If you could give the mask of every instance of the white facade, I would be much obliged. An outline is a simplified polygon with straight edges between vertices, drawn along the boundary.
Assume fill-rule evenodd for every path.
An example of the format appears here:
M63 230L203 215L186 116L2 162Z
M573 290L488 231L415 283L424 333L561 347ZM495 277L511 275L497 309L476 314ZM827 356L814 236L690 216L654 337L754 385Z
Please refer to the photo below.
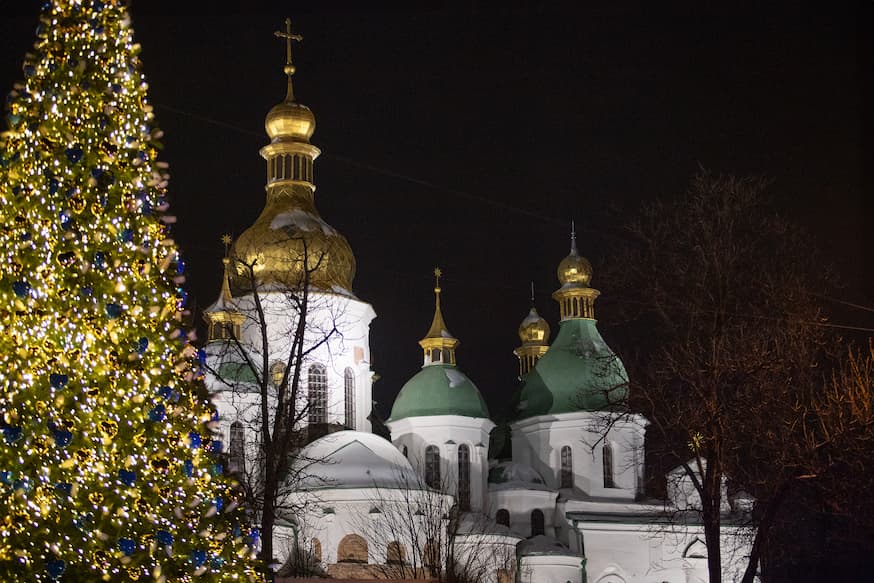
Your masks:
M369 331L370 323L376 315L371 306L350 295L330 294L311 291L305 345L306 356L302 366L298 410L304 413L297 428L305 427L318 411L309 405L310 371L320 367L324 381L324 413L322 422L364 431L371 431L369 416L372 409L372 379ZM222 308L246 315L239 327L239 340L251 364L247 364L233 341L228 339L212 340L207 346L207 373L205 379L219 413L219 430L226 444L232 445L231 425L239 421L244 427L247 458L252 459L260 439L259 433L261 411L257 380L263 376L264 351L261 333L266 326L267 370L273 384L273 374L282 375L289 361L297 318L289 297L281 291L266 291L259 294L263 307L265 327L260 323L251 294L224 303ZM275 395L271 395L270 412L275 408Z
M489 434L495 425L491 420L453 415L436 415L434 416L410 417L387 423L392 435L392 443L402 452L407 451L406 455L413 467L425 477L426 451L429 446L437 448L440 454L439 482L431 485L457 495L459 471L459 450L466 446L468 454L470 493L470 511L484 512L488 507L487 492Z

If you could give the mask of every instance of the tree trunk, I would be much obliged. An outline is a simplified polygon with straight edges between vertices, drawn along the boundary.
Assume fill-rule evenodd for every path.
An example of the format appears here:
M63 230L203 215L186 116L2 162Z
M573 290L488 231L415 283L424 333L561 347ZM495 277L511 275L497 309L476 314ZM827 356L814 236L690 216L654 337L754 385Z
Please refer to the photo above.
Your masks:
M260 557L262 561L265 573L270 573L270 566L273 561L273 530L275 519L275 497L277 486L276 473L270 462L270 455L266 456L268 462L265 471L265 478L261 522L261 546Z

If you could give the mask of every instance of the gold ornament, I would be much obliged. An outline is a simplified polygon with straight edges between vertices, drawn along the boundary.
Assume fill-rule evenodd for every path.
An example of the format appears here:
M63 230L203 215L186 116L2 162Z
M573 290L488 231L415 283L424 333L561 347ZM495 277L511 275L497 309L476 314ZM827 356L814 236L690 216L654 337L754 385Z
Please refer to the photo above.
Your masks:
M150 461L150 464L154 470L159 471L166 472L169 468L169 462L166 458L160 457L156 457Z
M105 420L100 422L100 430L105 439L111 440L117 435L118 431L118 425L115 421L109 420Z
M94 492L88 495L89 500L93 505L98 506L104 501L104 497L102 493L98 492Z
M70 199L70 206L74 213L79 214L85 209L86 205L85 200L81 196L77 195Z

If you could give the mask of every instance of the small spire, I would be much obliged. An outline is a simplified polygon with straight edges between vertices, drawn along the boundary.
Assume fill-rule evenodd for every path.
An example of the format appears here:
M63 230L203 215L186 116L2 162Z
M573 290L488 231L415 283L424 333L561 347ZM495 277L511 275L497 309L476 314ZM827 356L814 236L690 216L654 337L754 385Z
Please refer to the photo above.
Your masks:
M530 281L530 297L531 307L534 308L535 306L535 290L534 281Z
M571 237L571 244L570 255L578 255L577 245L576 241L575 224L574 220L572 220Z
M448 331L442 315L440 297L441 292L440 279L442 272L438 266L433 271L435 278L435 310L432 323L425 337L419 343L424 351L424 365L437 364L455 365L455 349L460 342Z
M229 271L230 263L229 250L232 240L231 236L227 233L221 236L221 241L225 247L225 255L223 258L223 277L220 298L222 302L230 302L232 298L229 283Z
M274 35L279 38L284 38L286 41L286 63L283 70L287 77L287 89L286 102L294 102L294 94L293 90L292 77L296 70L292 61L292 41L296 41L301 42L304 38L300 35L292 33L292 26L290 18L285 18L285 31L275 31Z
M448 330L443 319L440 300L441 289L440 284L440 278L442 275L442 271L439 267L435 267L433 273L435 277L435 285L434 289L435 297L435 314L430 328L425 338L443 338L447 337L452 338L451 334Z

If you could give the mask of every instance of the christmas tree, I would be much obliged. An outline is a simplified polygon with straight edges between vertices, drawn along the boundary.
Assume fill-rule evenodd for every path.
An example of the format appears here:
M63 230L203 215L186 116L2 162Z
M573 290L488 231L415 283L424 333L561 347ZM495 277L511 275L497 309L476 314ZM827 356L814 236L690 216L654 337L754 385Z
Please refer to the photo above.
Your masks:
M17 85L7 99L8 130L0 143L0 510L0 579L4 581L234 581L251 579L257 532L245 525L236 504L235 486L223 474L218 458L221 445L211 432L216 420L199 380L200 364L182 324L186 296L180 285L184 266L168 231L166 166L155 159L159 143L125 0L54 0L44 5L33 53L24 58L25 85Z

